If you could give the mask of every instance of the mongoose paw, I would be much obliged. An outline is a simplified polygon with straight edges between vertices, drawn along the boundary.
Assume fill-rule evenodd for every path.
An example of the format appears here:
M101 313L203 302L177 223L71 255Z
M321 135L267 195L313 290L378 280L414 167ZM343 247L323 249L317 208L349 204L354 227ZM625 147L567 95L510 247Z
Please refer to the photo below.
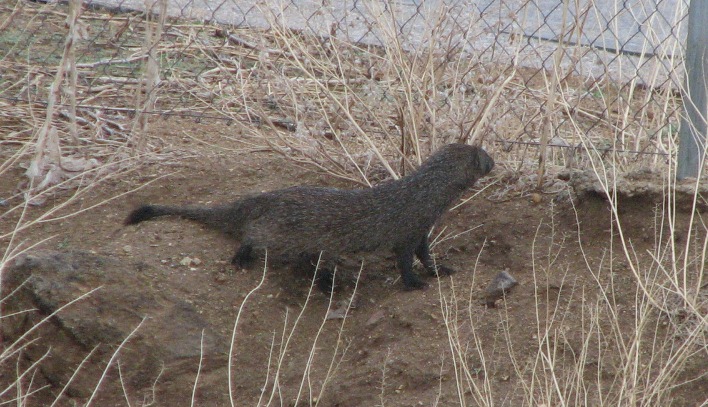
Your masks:
M404 277L404 285L406 290L409 291L420 289L425 289L428 287L428 283L422 280L418 277L414 275L411 276L407 278Z
M254 259L236 254L231 260L231 264L236 267L240 269L250 269L254 262Z

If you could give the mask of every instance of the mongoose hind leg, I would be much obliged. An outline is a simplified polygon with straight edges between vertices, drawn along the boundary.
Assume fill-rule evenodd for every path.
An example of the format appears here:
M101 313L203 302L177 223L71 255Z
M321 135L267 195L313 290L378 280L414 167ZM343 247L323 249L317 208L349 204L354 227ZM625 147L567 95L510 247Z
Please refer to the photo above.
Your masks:
M250 268L254 263L256 259L253 252L253 246L249 243L243 242L231 260L231 264L240 268Z
M331 294L334 288L335 288L334 283L334 277L335 273L329 269L321 269L316 272L316 276L315 276L318 287L323 294Z
M426 270L433 276L450 275L455 273L455 270L440 264L436 264L431 257L429 243L427 238L425 236L417 248L416 247L415 253L418 258L421 262Z
M400 271L403 282L406 290L423 289L429 285L422 280L413 271L413 258L415 250L411 249L397 250L396 253L397 265Z
M319 254L302 253L293 266L293 270L298 274L310 276L315 279L315 282L320 290L325 294L331 294L334 287L334 272L326 265L327 261L322 261Z

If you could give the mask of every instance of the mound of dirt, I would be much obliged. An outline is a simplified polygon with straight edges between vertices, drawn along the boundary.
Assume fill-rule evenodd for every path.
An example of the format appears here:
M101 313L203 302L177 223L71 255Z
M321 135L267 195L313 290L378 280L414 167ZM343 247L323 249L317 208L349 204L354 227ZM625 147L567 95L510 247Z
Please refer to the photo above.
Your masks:
M604 187L588 172L567 179L580 201L570 201L552 191L570 189L557 179L545 194L508 194L513 185L491 186L445 215L433 230L435 259L459 271L443 278L427 277L430 289L404 292L393 259L384 256L341 266L340 277L362 276L330 297L317 292L308 296L312 278L260 263L251 270L235 270L229 263L238 242L178 218L127 227L121 226L128 213L142 203L205 205L230 202L245 195L299 185L353 188L357 186L297 166L277 154L246 150L219 137L234 130L182 120L162 123L159 136L180 147L183 133L207 137L203 148L186 143L200 154L175 167L153 162L119 180L109 181L59 211L54 219L22 232L22 241L35 242L58 236L3 270L3 297L25 284L2 303L3 353L19 356L6 359L0 372L0 388L10 388L0 401L15 403L19 393L25 405L50 405L70 380L68 391L57 401L62 405L84 405L117 349L92 405L188 405L196 382L195 405L234 405L407 406L422 405L529 404L529 391L537 404L555 405L543 394L547 389L534 378L569 384L564 390L581 388L586 405L617 404L624 395L617 383L647 383L658 378L672 354L657 352L657 340L672 346L673 324L663 313L645 314L647 340L637 354L644 375L638 379L622 376L633 371L624 367L628 338L638 337L638 280L621 248L617 215L611 210ZM654 267L657 238L674 239L680 250L705 220L700 212L692 229L693 214L677 211L672 229L654 219L666 199L661 174L629 173L612 186L619 195L622 233L642 267ZM674 374L680 384L666 393L673 406L698 405L705 399L697 389L706 387L705 353L697 353ZM12 231L21 215L30 219L65 201L60 198L0 218L0 230ZM504 269L519 283L512 291L485 290ZM24 173L19 169L0 179L0 190L12 190ZM50 318L20 340L27 350L13 353L13 341L52 314ZM100 288L53 315L61 306L96 288ZM36 362L19 385L14 384L17 375ZM226 357L238 321L231 361ZM679 194L695 185L688 180L677 188ZM491 292L496 308L485 306ZM230 396L227 367L232 367ZM212 145L224 145L229 151L213 149ZM353 309L342 308L353 297ZM538 361L549 359L552 369ZM419 264L414 271L425 276Z
M688 179L672 184L670 189L666 174L659 173L648 170L640 170L619 174L608 174L607 186L603 184L597 174L591 169L567 171L559 174L559 178L568 182L577 196L583 196L592 195L607 198L608 193L615 194L621 199L640 199L650 202L662 202L671 194L679 210L689 210L692 206L696 190L700 196L708 196L708 181L702 180L697 183L695 179ZM696 205L702 209L708 208L708 204L700 199Z

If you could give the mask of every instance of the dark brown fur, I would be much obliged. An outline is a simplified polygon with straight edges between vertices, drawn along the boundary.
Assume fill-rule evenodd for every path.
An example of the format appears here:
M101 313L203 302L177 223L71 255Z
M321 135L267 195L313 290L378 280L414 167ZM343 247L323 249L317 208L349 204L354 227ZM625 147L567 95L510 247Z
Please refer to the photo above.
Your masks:
M428 233L441 215L479 178L490 172L494 165L493 159L481 148L462 144L450 144L437 151L415 172L398 180L387 182L373 188L349 190L315 187L294 187L248 196L229 204L210 207L145 205L131 212L125 223L134 224L165 215L179 216L196 221L235 237L242 244L231 262L239 266L248 266L254 259L254 250L265 250L281 258L294 259L316 259L320 252L332 256L362 252L391 251L395 254L404 285L409 289L421 288L427 285L412 272L414 254L420 259L426 270L433 274L440 272L448 274L453 270L443 266L436 268L429 252ZM327 281L320 287L327 288Z

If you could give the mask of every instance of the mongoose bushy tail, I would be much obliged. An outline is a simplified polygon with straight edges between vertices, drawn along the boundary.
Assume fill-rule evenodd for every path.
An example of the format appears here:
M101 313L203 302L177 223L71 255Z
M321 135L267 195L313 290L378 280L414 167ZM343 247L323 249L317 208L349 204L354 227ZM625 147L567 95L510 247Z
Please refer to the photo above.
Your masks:
M241 244L232 261L235 265L246 266L253 261L253 250L266 251L287 258L316 258L321 251L331 256L361 252L392 251L395 255L404 285L407 289L421 288L427 285L411 271L415 254L429 273L452 273L449 268L438 265L437 270L430 255L427 235L437 220L476 180L490 172L494 166L494 161L482 148L463 144L450 144L441 148L426 160L417 171L400 179L383 183L373 188L349 190L306 186L294 187L248 196L229 204L208 207L145 205L134 210L126 220L126 224L135 224L161 216L180 216L203 224L235 237Z

